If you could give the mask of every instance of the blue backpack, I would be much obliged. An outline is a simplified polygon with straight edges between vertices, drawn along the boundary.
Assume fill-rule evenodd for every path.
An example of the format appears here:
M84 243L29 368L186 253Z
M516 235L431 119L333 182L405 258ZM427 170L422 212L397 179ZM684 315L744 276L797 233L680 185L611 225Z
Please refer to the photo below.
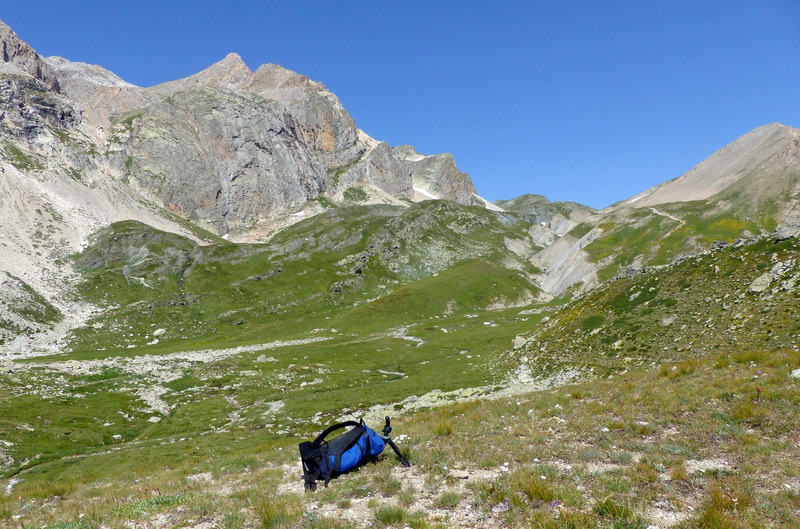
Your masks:
M363 465L383 452L387 443L392 447L400 458L402 464L410 466L409 462L402 455L389 437L390 428L388 416L382 437L363 423L363 420L359 422L351 421L335 424L327 428L314 440L300 443L299 449L302 462L305 485L306 490L316 490L316 481L324 480L326 487L331 479ZM353 428L329 442L325 438L333 432L346 427Z

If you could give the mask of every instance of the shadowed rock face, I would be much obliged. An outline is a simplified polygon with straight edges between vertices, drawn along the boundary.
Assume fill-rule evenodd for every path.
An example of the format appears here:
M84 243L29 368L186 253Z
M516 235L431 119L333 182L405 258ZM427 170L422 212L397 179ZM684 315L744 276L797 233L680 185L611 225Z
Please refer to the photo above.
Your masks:
M34 140L44 132L44 128L48 126L57 129L66 129L73 128L81 118L70 102L48 88L46 84L36 78L24 76L0 77L0 123L3 127L5 134L23 141Z
M73 128L80 119L79 113L70 102L61 96L59 84L55 74L41 57L26 43L20 40L16 34L0 20L0 122L4 134L25 142L35 142L46 126L58 129Z

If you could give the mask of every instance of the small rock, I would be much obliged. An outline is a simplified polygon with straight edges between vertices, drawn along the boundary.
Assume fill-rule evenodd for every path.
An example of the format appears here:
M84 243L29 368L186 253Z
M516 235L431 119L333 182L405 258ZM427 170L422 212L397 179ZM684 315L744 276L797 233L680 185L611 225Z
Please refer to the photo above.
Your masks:
M800 369L796 369L791 372L791 377L795 378L800 379Z
M153 332L153 336L156 337L164 335L167 331L163 328L159 328Z
M510 505L506 502L502 502L492 507L492 512L495 513L500 513L509 511L511 509Z
M456 479L468 479L470 476L468 472L461 470L456 470L454 469L449 471L448 476L449 476Z
M267 362L278 362L278 360L277 359L273 357L269 357L265 355L261 355L255 360L260 363Z
M722 241L714 241L711 246L711 250L713 251L721 249L726 247L729 246L729 243Z
M155 416L153 416L148 419L148 422L153 423L157 423L161 421L161 417Z

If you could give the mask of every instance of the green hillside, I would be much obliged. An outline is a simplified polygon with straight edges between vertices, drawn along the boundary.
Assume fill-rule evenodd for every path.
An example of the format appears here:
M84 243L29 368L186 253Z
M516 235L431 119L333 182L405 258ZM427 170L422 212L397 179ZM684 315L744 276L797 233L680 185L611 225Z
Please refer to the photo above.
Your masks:
M628 209L608 215L597 222L602 234L585 247L592 261L600 264L599 277L604 280L623 274L628 266L642 267L664 265L680 257L695 255L707 249L716 241L732 243L737 239L751 237L772 232L777 224L775 207L770 201L752 208L747 205L732 206L725 196L702 201L665 204L650 208ZM580 230L582 225L574 228L573 232ZM573 233L578 237L584 233Z
M577 365L603 373L634 365L644 366L691 357L702 357L719 351L748 349L775 350L794 347L800 338L800 269L798 262L800 247L796 238L782 238L771 235L726 246L720 245L713 251L666 266L649 268L647 272L609 282L572 303L530 334L528 348L539 363L549 362L549 369Z

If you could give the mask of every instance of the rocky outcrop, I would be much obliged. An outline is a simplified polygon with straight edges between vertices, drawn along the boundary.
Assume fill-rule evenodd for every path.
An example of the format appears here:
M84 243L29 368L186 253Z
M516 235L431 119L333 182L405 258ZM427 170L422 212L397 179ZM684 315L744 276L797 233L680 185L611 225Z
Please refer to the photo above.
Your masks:
M136 86L126 82L111 72L99 66L80 62L73 62L61 57L53 56L44 59L45 64L53 71L58 80L61 91L64 95L75 101L83 101L90 97L92 93L102 87L117 87L128 88Z
M418 200L426 200L434 197L453 201L460 204L467 205L472 204L472 196L476 191L469 176L457 169L453 156L449 153L426 156L419 153L411 146L404 145L394 148L394 152L401 161L410 169L413 186Z
M49 89L59 93L60 88L56 75L32 47L20 39L14 31L0 20L0 74L6 75L11 74L30 76L42 82Z
M0 76L0 123L3 128L3 135L27 142L36 142L43 135L47 135L47 127L61 130L74 128L81 117L71 103L48 88L46 84L36 78L25 76Z
M0 345L5 343L20 335L29 335L49 329L62 318L61 313L21 279L5 272L0 270Z
M527 194L508 200L500 200L495 203L504 210L522 215L529 223L546 225L551 224L551 228L556 229L555 223L559 225L558 231L563 234L571 228L563 228L564 221L571 222L572 227L597 213L591 208L575 202L566 202L560 201L552 202L542 195Z

